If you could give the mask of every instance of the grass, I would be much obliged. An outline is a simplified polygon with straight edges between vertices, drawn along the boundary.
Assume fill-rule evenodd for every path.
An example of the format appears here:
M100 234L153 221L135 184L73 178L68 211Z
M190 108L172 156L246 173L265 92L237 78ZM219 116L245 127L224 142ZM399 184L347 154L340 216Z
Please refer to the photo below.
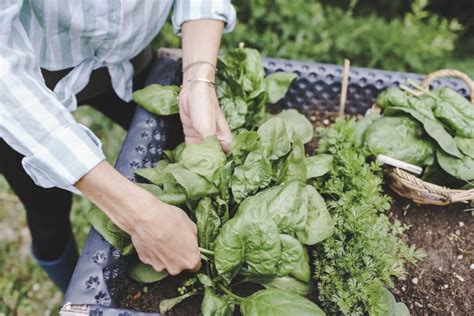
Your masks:
M0 282L0 316L15 315L56 315L62 303L62 296L60 292L31 258L29 250L31 238L26 223L25 212L21 203L15 200L15 196L4 179L0 174L0 269L1 273ZM90 127L102 141L106 155L112 164L115 160L125 135L124 131L98 112L88 107L81 107L74 115L82 123ZM90 226L83 212L91 207L91 203L85 198L75 195L71 215L74 232L78 241L78 247L82 248Z

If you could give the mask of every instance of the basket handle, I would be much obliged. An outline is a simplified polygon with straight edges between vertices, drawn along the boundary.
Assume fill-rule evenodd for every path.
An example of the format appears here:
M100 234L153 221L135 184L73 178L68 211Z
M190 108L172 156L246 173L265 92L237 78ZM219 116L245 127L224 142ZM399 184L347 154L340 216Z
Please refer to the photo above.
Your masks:
M445 77L452 77L461 79L465 82L469 90L471 103L474 103L474 81L466 74L460 71L451 69L441 69L428 74L421 84L424 89L429 89L429 86L434 79Z

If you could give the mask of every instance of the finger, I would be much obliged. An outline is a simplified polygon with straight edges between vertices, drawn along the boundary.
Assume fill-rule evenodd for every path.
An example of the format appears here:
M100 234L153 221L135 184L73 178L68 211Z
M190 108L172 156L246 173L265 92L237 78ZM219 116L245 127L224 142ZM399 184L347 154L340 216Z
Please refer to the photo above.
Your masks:
M217 136L220 143L222 147L225 152L229 152L231 151L232 141L232 134L230 130L229 126L222 112L218 115L217 120L217 125L218 131Z
M156 272L161 272L165 270L165 266L160 262L159 262L152 264L152 266Z
M191 266L190 270L193 272L198 272L200 269L202 264L201 261L201 256L199 252L195 255L195 256L193 265Z

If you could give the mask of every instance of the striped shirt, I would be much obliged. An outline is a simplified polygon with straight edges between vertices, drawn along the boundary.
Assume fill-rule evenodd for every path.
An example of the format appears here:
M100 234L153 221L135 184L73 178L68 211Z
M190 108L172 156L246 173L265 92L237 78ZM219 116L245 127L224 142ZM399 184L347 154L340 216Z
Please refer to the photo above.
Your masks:
M0 135L11 147L25 156L22 161L23 167L37 185L44 187L58 187L77 192L73 185L104 158L100 141L90 130L76 122L70 113L77 106L75 95L87 85L92 71L101 67L107 67L115 93L125 101L131 100L133 69L130 60L145 48L159 32L174 5L172 20L175 32L179 35L182 22L204 18L221 20L226 23L225 31L230 31L235 23L235 11L229 0L7 0L0 0ZM45 85L40 68L52 71L73 68L51 91Z

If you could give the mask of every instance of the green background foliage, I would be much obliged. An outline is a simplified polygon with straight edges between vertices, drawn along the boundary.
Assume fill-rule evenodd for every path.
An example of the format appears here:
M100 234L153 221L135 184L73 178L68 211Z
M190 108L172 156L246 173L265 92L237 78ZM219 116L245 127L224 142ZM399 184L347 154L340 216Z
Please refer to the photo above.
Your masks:
M445 0L399 0L358 0L323 0L315 1L293 0L249 0L234 1L239 21L234 32L224 36L222 48L226 49L235 47L239 42L245 42L247 46L261 49L265 56L341 64L344 57L349 57L354 65L404 71L427 72L442 67L452 67L474 75L474 20L472 16L474 5L472 0L449 1ZM0 280L0 315L30 315L53 314L62 299L52 284L29 257L29 239L24 212L20 203L9 199L14 194L0 175L0 194L9 196L0 200L0 269L2 273ZM124 136L124 132L94 110L83 108L76 115L81 121L92 128L102 140L109 160L113 162ZM75 197L72 216L75 231L81 246L89 229L84 212L90 208L90 203L81 197ZM171 26L168 22L153 43L154 47L179 47L180 39L173 34ZM427 3L426 9L420 9Z

